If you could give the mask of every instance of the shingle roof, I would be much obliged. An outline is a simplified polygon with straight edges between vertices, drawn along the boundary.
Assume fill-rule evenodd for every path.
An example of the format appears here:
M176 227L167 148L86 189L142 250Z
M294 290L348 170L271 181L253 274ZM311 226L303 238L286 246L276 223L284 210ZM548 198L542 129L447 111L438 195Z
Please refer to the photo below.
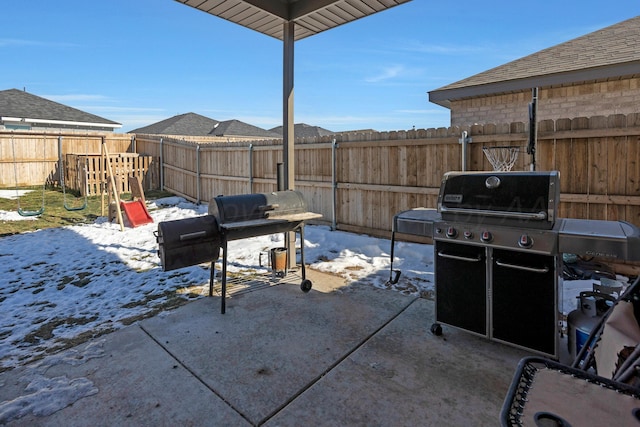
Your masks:
M448 107L450 100L540 87L636 75L640 75L640 16L633 18L543 50L429 92L429 101Z
M16 89L0 90L0 117L7 117L24 119L28 120L81 123L102 125L105 127L113 128L120 127L121 124L50 100Z
M300 138L319 137L333 134L336 133L317 126L313 126L303 123L294 124L294 134L295 138ZM283 129L282 125L274 128L270 129L270 131L276 133L281 137L283 133Z
M180 114L153 124L130 131L132 133L170 135L197 136L223 136L246 137L269 138L279 138L282 136L266 130L237 120L219 121L191 112L190 113Z
M218 136L244 136L266 138L272 138L276 139L281 138L281 135L234 119L234 120L223 121L214 129L210 133L211 135Z
M130 133L153 134L171 135L202 136L209 135L215 127L221 122L195 113L188 113L177 115L150 125L132 130Z

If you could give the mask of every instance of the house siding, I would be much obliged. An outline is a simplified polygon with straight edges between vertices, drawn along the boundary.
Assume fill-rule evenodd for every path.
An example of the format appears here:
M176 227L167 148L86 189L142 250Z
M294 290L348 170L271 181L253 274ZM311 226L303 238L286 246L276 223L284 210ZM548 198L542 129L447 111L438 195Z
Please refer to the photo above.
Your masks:
M538 120L555 120L560 118L589 117L599 115L607 116L615 114L627 114L640 112L640 77L601 82L594 82L554 88L540 88L538 95L538 107L537 116ZM467 126L475 124L500 123L506 123L528 120L528 105L531 101L531 90L522 92L451 101L451 126Z

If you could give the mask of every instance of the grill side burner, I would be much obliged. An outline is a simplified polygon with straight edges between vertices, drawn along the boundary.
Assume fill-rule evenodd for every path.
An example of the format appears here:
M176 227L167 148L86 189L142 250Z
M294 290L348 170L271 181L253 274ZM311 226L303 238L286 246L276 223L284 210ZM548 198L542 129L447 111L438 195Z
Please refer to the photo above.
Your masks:
M433 224L442 218L439 212L434 209L420 208L410 210L401 212L394 216L392 226L392 232L425 237L433 237Z
M432 238L434 242L434 256L436 283L436 321L498 341L558 358L558 304L561 285L561 253L640 261L640 228L627 222L569 219L557 218L560 184L558 171L544 172L448 172L442 179L437 209L418 208L398 213L393 218L390 283L396 283L401 272L393 269L395 234L400 233Z
M298 232L301 240L301 262L302 278L301 289L307 293L312 287L311 281L307 280L304 256L304 221L321 218L322 215L306 211L307 207L301 193L296 191L281 191L269 193L260 193L230 196L217 196L209 202L208 215L200 217L159 223L156 236L159 247L159 254L164 271L176 269L211 261L211 271L209 287L209 296L213 296L213 286L215 274L215 262L219 257L220 249L223 253L221 313L225 314L226 300L228 241L283 232Z
M563 219L559 231L559 252L564 253L570 253L594 257L601 257L631 261L640 260L640 229L634 225L623 221L586 220L576 219Z

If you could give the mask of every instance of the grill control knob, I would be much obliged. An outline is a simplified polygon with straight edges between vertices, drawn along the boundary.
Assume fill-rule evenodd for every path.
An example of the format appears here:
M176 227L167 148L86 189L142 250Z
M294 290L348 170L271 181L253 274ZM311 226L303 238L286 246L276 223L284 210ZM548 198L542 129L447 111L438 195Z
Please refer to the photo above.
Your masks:
M473 238L473 236L474 236L472 231L466 230L463 234L465 239L469 240Z
M487 231L483 231L480 238L481 241L487 243L491 242L493 240L493 236L491 232Z
M453 227L448 227L446 231L446 236L449 238L453 238L457 237L458 233L456 229Z
M526 234L522 234L519 239L518 245L523 248L528 248L532 247L533 243L533 239L528 235Z

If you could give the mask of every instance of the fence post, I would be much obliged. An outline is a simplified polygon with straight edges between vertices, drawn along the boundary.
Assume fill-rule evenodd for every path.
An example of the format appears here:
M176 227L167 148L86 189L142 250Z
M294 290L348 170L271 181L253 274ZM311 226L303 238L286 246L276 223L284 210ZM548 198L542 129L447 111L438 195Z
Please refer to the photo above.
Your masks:
M276 165L276 190L279 191L284 191L284 164L280 162L279 161Z
M337 146L338 148L335 137L332 141L332 155L331 153L332 161L332 222L331 228L334 232L337 227L337 218L336 220L337 212L337 150Z
M60 134L58 137L58 181L60 185L64 188L64 172L63 167L64 169L64 164L62 152L62 138L63 138Z
M536 158L535 158L537 138L537 110L538 90L537 86L532 89L532 100L529 106L529 138L527 148L527 152L531 157L530 171L535 171Z
M253 169L254 157L254 147L252 143L250 143L249 146L249 193L253 193L254 191L253 187L254 181Z
M201 204L201 184L200 157L200 151L201 147L199 143L196 146L196 189L197 195L196 193L197 204Z
M161 136L160 141L159 165L160 179L160 188L163 192L164 188L164 175L163 168L164 170L163 161L163 139Z
M468 144L472 142L472 138L468 136L468 131L463 131L459 140L459 142L462 146L461 171L467 171L468 159Z

